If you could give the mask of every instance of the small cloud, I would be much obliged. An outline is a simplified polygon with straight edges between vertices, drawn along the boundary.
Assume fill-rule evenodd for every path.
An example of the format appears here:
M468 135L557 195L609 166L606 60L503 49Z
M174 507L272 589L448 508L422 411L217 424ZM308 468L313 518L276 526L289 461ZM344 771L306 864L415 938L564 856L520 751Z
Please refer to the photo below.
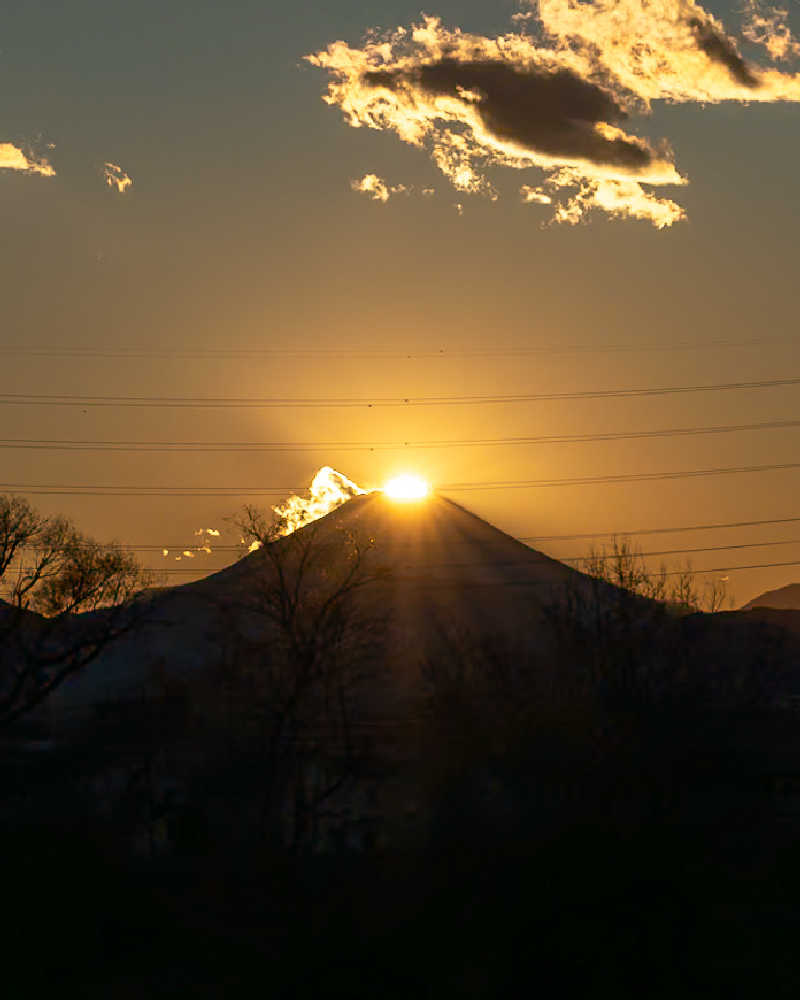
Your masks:
M371 173L358 180L352 180L350 186L353 191L367 194L373 200L386 203L393 194L408 193L409 189L403 184L391 186L376 174Z
M435 188L430 187L421 189L421 194L423 198L429 198L435 196Z
M216 529L212 528L205 529L207 535L214 537L220 537L220 531Z
M115 188L119 193L123 193L132 186L133 180L120 166L107 161L104 165L103 174L106 185L111 188Z
M166 558L169 554L169 549L165 548L163 549L162 550L162 556Z
M55 170L46 158L36 156L30 152L26 153L23 149L11 143L1 142L0 147L0 170L10 170L47 177L55 176Z
M194 558L194 553L189 550L185 550L182 552L182 556L190 559Z
M523 185L520 189L520 195L524 204L539 203L537 204L548 205L552 204L552 198L539 188L535 188L528 185Z
M553 198L540 188L531 190L528 201L537 200L548 197L556 206L552 222L574 225L584 220L592 210L601 210L613 218L642 220L650 222L657 229L667 228L686 217L683 208L669 199L661 198L643 188L637 181L587 178L579 171L565 168L551 175L543 186L553 192ZM575 190L562 201L555 200L555 191L565 190Z
M456 211L459 216L462 216L464 211L464 207L462 203L455 203L454 207L455 207Z

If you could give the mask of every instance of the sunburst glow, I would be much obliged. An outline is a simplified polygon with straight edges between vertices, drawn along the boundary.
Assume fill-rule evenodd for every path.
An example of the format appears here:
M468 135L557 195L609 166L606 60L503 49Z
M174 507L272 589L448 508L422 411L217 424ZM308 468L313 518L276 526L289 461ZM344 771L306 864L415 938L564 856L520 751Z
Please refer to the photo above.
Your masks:
M425 480L418 476L407 474L403 474L388 481L383 488L385 495L395 501L413 501L425 498L430 493L430 486Z

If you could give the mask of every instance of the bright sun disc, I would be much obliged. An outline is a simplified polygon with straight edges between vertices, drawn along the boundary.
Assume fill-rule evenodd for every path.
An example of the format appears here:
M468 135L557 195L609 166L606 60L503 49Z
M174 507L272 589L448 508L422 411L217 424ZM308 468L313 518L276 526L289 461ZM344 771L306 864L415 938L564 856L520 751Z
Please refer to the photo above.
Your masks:
M430 493L430 486L425 480L417 476L409 475L402 475L392 479L385 484L383 491L390 499L401 501L411 501L425 498Z

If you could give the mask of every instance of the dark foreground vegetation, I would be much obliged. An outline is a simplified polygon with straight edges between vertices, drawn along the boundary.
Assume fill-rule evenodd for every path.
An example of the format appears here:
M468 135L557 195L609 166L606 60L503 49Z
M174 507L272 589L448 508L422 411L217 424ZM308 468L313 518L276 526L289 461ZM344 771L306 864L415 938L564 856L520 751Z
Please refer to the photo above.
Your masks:
M232 634L228 652L210 675L192 684L156 679L137 701L96 706L91 716L72 722L31 711L5 727L0 774L0 821L5 911L4 977L15 997L40 996L46 988L86 997L249 996L255 988L271 997L504 997L550 990L651 997L795 995L800 969L800 718L793 710L797 657L789 632L737 615L702 615L598 582L532 611L528 627L542 631L541 647L515 636L477 635L463 624L443 624L419 673L418 697L389 715L374 708L386 622L361 599L383 580L371 563L369 543L302 532L273 546L266 525L252 518L241 527L264 541L264 586L248 592L248 635Z

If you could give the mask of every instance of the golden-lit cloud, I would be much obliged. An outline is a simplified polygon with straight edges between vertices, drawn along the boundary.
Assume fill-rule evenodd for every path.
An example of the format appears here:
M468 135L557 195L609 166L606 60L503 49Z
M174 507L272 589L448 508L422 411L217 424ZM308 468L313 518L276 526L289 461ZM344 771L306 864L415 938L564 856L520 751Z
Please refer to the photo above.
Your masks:
M631 116L648 114L653 102L790 101L800 100L800 75L748 63L720 21L692 0L525 0L525 9L513 17L518 30L493 38L446 28L436 16L380 36L373 32L359 48L339 41L305 58L330 74L325 102L340 109L351 126L393 131L401 141L425 150L457 191L495 198L499 195L490 171L498 167L543 172L541 183L521 186L522 202L553 205L553 221L574 223L595 209L614 217L644 219L661 230L686 217L681 206L655 194L653 187L685 184L667 140L650 140L630 130ZM748 8L744 36L763 45L774 60L796 52L783 10L755 6ZM385 201L390 191L385 185L371 195Z
M373 173L365 174L361 179L351 181L351 187L353 191L360 192L368 195L371 199L385 203L393 194L408 193L408 188L402 184L391 186L380 177Z
M133 182L132 178L118 165L107 161L104 165L103 174L106 186L116 189L116 191L122 194L132 186Z
M283 503L272 508L278 520L277 525L279 535L288 535L299 528L328 514L347 501L358 495L363 495L371 491L362 488L329 466L323 466L314 476L307 496L292 495ZM250 552L260 546L256 543L250 545Z
M202 552L206 554L211 554L213 550L210 545L209 538L215 538L220 536L220 531L212 528L200 528L192 532L199 540L194 550L197 553Z
M44 157L36 156L11 143L0 142L0 170L10 170L47 177L55 177L55 171L51 164Z
M775 7L761 3L757 0L747 0L744 7L744 18L742 28L742 34L748 41L764 47L772 59L776 61L788 60L794 57L800 56L800 43L792 33L788 24L788 11L784 8Z
M574 225L583 220L592 209L599 209L612 217L644 220L650 222L656 229L663 229L685 218L685 212L677 203L665 198L660 198L645 189L636 181L623 181L608 179L597 180L583 176L580 172L566 168L551 174L541 188L522 188L521 192L524 203L552 204L555 200L554 192L559 188L574 189L573 193L557 204L552 221Z
M568 53L588 70L601 74L616 93L633 95L648 104L653 100L670 100L676 102L715 102L726 101L765 102L800 99L800 76L749 63L743 57L734 38L726 32L724 25L693 0L596 0L579 4L566 0L537 0L536 5L542 38L558 52ZM779 27L776 21L772 29L765 27L763 43L769 52L768 40Z
M527 185L522 185L520 189L520 195L523 203L526 204L536 203L546 205L552 204L552 197L540 188Z

